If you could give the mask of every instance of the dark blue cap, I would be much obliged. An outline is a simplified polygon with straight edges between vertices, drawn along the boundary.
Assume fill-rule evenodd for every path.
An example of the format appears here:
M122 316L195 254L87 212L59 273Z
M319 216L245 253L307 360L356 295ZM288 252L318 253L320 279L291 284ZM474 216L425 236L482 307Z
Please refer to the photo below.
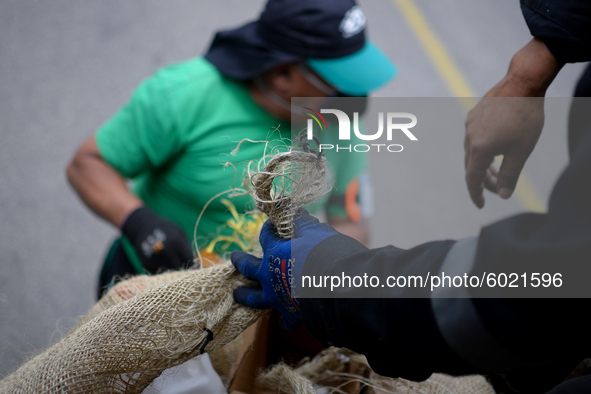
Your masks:
M281 64L301 61L305 61L328 82L341 92L353 95L363 95L383 84L393 77L396 71L393 65L377 47L366 40L365 33L366 19L363 13L353 0L269 0L259 19L236 29L217 32L205 57L219 69L221 73L231 78L244 80L252 78Z

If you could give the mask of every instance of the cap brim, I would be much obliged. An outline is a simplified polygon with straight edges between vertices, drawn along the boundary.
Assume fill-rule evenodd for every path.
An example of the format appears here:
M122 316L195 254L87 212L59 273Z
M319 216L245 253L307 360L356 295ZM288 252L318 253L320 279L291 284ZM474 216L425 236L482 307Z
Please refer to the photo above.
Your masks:
M376 45L368 40L360 51L344 57L331 59L307 59L306 62L327 82L339 91L348 95L357 96L362 96L382 86L390 80L397 74L397 70L395 66Z

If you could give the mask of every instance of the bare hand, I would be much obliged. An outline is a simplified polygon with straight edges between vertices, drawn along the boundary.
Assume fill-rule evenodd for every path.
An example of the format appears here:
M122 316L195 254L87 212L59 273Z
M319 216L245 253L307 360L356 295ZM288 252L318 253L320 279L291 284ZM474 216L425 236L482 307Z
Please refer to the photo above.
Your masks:
M513 192L520 174L527 159L537 143L544 123L544 104L543 100L546 90L562 67L541 39L533 38L528 44L513 56L507 75L494 87L486 95L469 113L466 121L465 154L466 181L471 199L481 209L484 205L483 191L485 187L503 198L509 198ZM503 160L498 173L493 165L494 157L503 154Z
M484 187L504 198L509 198L513 192L520 174L527 159L537 143L544 124L544 106L543 98L500 97L485 97L479 103L468 115L466 123L465 152L466 181L472 201L481 209L484 205L483 189ZM498 173L494 167L493 161L496 155L505 155Z

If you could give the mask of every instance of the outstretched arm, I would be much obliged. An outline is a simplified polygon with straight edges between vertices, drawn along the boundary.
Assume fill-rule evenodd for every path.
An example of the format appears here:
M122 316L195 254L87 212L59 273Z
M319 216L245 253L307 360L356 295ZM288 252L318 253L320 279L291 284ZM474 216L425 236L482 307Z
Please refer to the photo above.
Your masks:
M84 203L94 212L120 229L131 243L144 268L150 273L154 273L161 269L167 268L178 269L184 267L193 260L192 248L188 240L178 225L157 215L149 209L143 207L143 202L129 190L122 176L102 159L93 136L80 147L71 163L67 167L68 179Z

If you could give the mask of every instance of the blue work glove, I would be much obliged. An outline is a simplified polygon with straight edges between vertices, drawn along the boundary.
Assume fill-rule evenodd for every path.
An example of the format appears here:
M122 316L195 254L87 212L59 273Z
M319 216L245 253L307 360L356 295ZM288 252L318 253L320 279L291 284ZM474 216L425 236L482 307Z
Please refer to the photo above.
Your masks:
M333 235L339 234L335 229L328 225L320 222L305 210L299 218L295 220L295 237L291 239L282 239L277 235L275 227L268 220L263 226L259 239L264 252L262 260L242 251L234 251L231 256L232 264L248 279L258 282L261 287L243 287L235 289L233 294L236 302L255 309L265 309L274 308L280 311L282 315L281 325L288 330L295 330L302 325L298 298L292 296L292 288L294 281L299 282L307 255L318 243Z

